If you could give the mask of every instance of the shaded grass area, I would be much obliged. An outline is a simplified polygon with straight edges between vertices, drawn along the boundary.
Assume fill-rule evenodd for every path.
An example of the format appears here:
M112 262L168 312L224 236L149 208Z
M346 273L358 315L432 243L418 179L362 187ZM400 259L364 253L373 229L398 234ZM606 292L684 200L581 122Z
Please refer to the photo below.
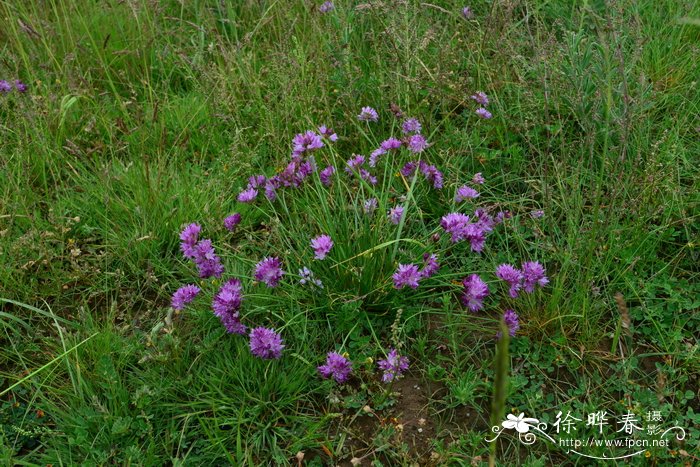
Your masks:
M380 423L375 447L339 443L352 412L373 401L371 388L340 395L314 378L316 359L343 333L313 315L289 324L296 355L270 366L251 359L242 341L228 339L208 311L202 310L162 332L170 293L192 274L179 257L177 233L183 224L197 219L222 239L221 218L239 208L234 198L252 172L270 172L287 158L292 135L324 122L340 134L338 153L371 152L373 135L364 135L354 119L361 106L373 105L382 115L376 134L387 134L396 124L388 110L393 103L427 127L434 157L444 171L469 177L480 170L488 180L488 195L527 219L526 206L547 213L538 224L527 222L509 234L508 252L528 254L546 263L553 282L548 292L522 305L523 337L513 340L510 407L541 414L562 406L580 409L657 405L685 426L697 426L698 368L698 195L700 28L678 20L700 16L695 2L474 2L475 19L465 21L456 2L337 2L334 12L322 16L313 2L49 2L41 7L34 3L0 2L0 79L24 79L30 92L0 96L0 178L0 297L34 306L43 313L3 301L2 389L54 359L55 363L3 397L3 428L4 458L47 463L287 463L301 450L319 462L365 456L399 464L415 456ZM487 452L484 425L466 426L464 410L485 414L491 390L493 342L473 328L463 311L430 304L402 325L415 361L414 375L441 388L427 397L437 430L427 462L466 462ZM494 119L480 123L468 100L476 89L490 94ZM235 240L253 257L265 251L255 222ZM525 453L514 445L502 446L504 459L561 460L556 452ZM612 296L623 293L630 316L621 315ZM361 350L369 328L352 334ZM465 346L464 333L474 334L473 346ZM97 332L74 352L63 353ZM351 303L337 314L356 313ZM672 454L655 451L662 463ZM291 309L288 318L306 315Z

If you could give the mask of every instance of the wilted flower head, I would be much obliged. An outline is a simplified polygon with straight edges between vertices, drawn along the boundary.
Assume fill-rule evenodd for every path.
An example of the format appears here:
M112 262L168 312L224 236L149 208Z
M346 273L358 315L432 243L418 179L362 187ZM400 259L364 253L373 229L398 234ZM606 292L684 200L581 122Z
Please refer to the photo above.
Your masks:
M464 279L463 284L464 290L461 299L462 303L472 311L475 312L483 309L483 300L489 293L488 285L476 274L473 274Z
M509 335L513 338L520 327L519 322L519 318L516 312L511 309L506 309L503 315L503 320L509 330ZM500 331L499 336L500 338Z
M425 150L428 146L427 140L422 135L418 134L414 134L408 138L407 146L410 151L414 153L419 153Z
M326 13L334 9L334 6L332 2L330 1L326 1L319 7L319 11L322 13Z
M466 185L463 185L457 189L455 196L455 202L461 202L467 199L473 199L479 196L479 193L474 189Z
M181 233L180 236L181 243L180 247L183 254L186 258L194 259L195 255L194 247L198 241L198 237L201 230L201 225L193 223L185 227Z
M397 270L393 275L394 286L397 290L407 286L415 289L419 286L419 282L422 277L420 272L417 266L413 264L399 264Z
M374 122L378 121L378 114L376 110L371 107L363 107L360 114L357 116L358 120L363 121L370 121Z
M384 371L382 379L383 383L389 383L400 377L404 371L408 369L409 365L409 361L407 357L399 355L395 349L391 349L387 355L386 359L378 361L378 367Z
M333 142L337 141L338 137L336 133L331 129L324 125L320 125L322 126L318 127L318 132L324 137Z
M536 211L532 211L530 214L532 218L536 219L540 218L544 216L544 211L542 210L534 210Z
M320 172L319 176L322 183L326 186L330 186L330 185L332 181L332 176L335 172L335 167L333 166L328 166Z
M286 346L281 343L283 342L281 336L272 329L262 327L258 327L250 331L250 343L249 343L252 354L263 359L277 359L281 357L282 349Z
M452 242L455 243L465 238L467 226L469 223L469 216L459 213L451 213L442 217L441 222L441 226L445 231L451 235Z
M392 208L388 211L387 215L391 223L397 225L400 223L402 217L404 212L404 208L401 206L397 206Z
M477 103L483 106L487 106L489 104L489 100L487 96L484 92L479 91L475 93L475 94L471 96L471 99L475 100Z
M233 213L235 214L229 216L224 219L224 225L226 229L230 231L234 231L237 225L241 222L242 218L241 214L239 213Z
M470 7L468 6L466 6L462 8L461 12L462 16L466 19L470 19L473 18L473 13Z
M330 236L325 234L317 237L311 240L311 245L314 250L315 254L315 258L319 260L323 260L330 251L334 244Z
M428 278L432 276L437 272L439 268L439 264L437 260L437 255L433 254L425 253L424 256L424 264L423 268L420 272L421 278Z
M329 352L327 355L326 363L317 368L322 377L326 379L332 376L338 383L342 383L346 382L352 370L352 365L350 361L342 355L336 352Z
M480 172L474 175L472 179L472 183L477 184L482 184L486 181Z
M521 267L523 278L523 287L526 293L533 293L536 284L543 287L549 283L549 281L545 274L545 269L539 262L536 261L532 262L524 262Z
M492 114L486 109L482 107L480 108L478 108L475 112L478 116L484 119L488 119L492 118Z
M519 292L522 287L524 277L521 271L509 264L500 264L496 270L496 277L509 283L510 288L509 293L512 298L517 298Z
M237 279L231 279L224 283L214 298L212 304L214 314L218 317L228 333L232 333L245 335L247 328L240 321L239 310L243 299L241 282Z
M404 134L420 133L422 129L422 126L418 120L414 118L408 118L403 122L402 126L402 130Z
M320 288L324 288L322 281L320 279L316 279L313 272L306 267L299 269L299 274L301 278L299 282L303 285L310 284L315 285Z
M171 305L173 309L178 310L183 310L186 305L194 300L194 299L200 291L200 288L194 285L185 285L177 290L172 296Z
M365 200L365 201L363 205L363 210L365 214L370 215L374 213L378 206L378 202L376 198L372 198Z
M281 260L276 257L268 257L256 264L254 275L255 280L265 283L268 287L276 287L285 273L281 268Z
M11 92L12 88L11 84L8 81L4 80L0 80L0 93L5 94Z

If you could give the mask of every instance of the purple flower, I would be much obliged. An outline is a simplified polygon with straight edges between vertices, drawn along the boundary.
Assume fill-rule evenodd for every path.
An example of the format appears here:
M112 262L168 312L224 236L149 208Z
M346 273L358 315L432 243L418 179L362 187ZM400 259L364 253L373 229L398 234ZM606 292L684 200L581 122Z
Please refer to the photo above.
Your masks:
M172 296L171 305L173 309L178 310L183 310L186 305L194 300L194 299L200 291L200 288L194 285L185 285L177 290Z
M363 107L360 114L357 116L358 120L363 121L367 121L378 122L378 114L376 110L370 107Z
M402 144L402 142L395 138L391 137L381 143L380 147L386 151L393 150L401 148Z
M482 252L485 242L486 232L480 224L476 223L471 223L465 227L463 235L465 239L469 240L472 251L478 252Z
M326 13L332 10L333 10L334 6L332 2L330 1L326 1L319 7L319 11L322 13Z
M256 264L254 274L255 280L265 283L268 287L276 287L285 273L281 268L281 260L276 257L268 257Z
M425 253L423 259L424 257L424 264L423 268L420 272L421 278L428 278L432 276L437 272L439 268L439 264L437 260L437 255L433 254Z
M509 335L513 338L520 327L519 322L519 318L517 314L511 309L506 309L503 315L503 320L509 330ZM497 336L500 338L500 331Z
M546 286L549 282L549 280L546 276L544 267L539 262L535 261L536 262L524 262L521 267L523 278L523 289L528 293L533 293L536 284L542 287Z
M393 275L394 287L397 289L401 289L406 286L416 289L419 285L419 282L422 277L417 266L413 264L399 264L397 270Z
M363 210L364 214L368 215L372 215L377 208L378 206L378 202L376 198L372 198L365 200L365 201L363 205Z
M224 219L224 225L226 229L230 231L234 231L237 225L241 222L242 218L241 214L239 213L233 213L235 214L229 216Z
M369 162L369 166L371 167L375 167L379 157L387 153L388 152L384 149L380 147L372 152L370 155Z
M443 174L433 165L429 165L420 160L420 168L424 176L427 180L433 184L434 188L439 189L443 188Z
M466 185L464 185L457 189L454 200L457 202L461 202L467 199L473 199L479 196L479 193L474 189Z
M479 91L475 93L475 94L471 96L471 99L475 100L480 105L485 107L489 104L489 100L487 96L484 92Z
M372 185L376 185L377 184L377 180L376 176L372 176L370 172L364 168L360 168L359 171L360 177Z
M336 142L338 138L337 134L331 129L325 126L325 125L321 125L323 126L318 127L318 131L322 136L326 138L332 142ZM331 2L326 2L329 3Z
M243 203L247 203L251 202L255 200L258 194L258 191L254 188L248 188L240 192L237 198L238 201Z
M180 235L181 244L180 247L183 254L186 258L193 259L195 258L195 253L194 248L198 240L199 233L201 232L201 225L194 223L187 225L183 230Z
M216 255L210 239L203 239L196 244L193 248L193 258L198 269L200 278L219 277L221 276L224 270L219 257Z
M509 295L513 298L517 298L519 291L522 287L524 277L521 271L509 264L500 264L496 270L496 276L500 279L506 281L510 285Z
M463 281L464 292L461 298L462 303L472 311L475 312L483 309L483 300L489 293L488 285L476 274L472 274Z
M390 209L387 214L388 218L392 224L398 225L400 222L404 212L404 208L401 206L397 206Z
M428 144L426 140L422 135L418 134L414 134L408 138L407 146L410 151L414 153L420 153L428 147Z
M267 177L264 175L255 175L250 177L249 176L247 188L250 189L256 189L259 187L264 186L267 181Z
M495 223L499 224L503 222L504 220L509 219L513 216L512 215L509 211L501 211L496 214L495 221Z
M258 327L251 330L250 335L250 344L251 353L256 356L263 359L279 359L281 356L282 349L286 346L281 343L283 342L281 336L272 329L262 327Z
M215 315L218 317L228 333L232 333L245 335L247 328L240 321L239 310L243 299L241 282L237 279L231 279L223 284L216 296L213 298L212 306Z
M300 156L306 152L321 148L324 146L320 136L312 130L309 130L302 134L297 134L293 139L293 156Z
M12 88L11 84L8 81L4 80L0 80L0 93L5 94L11 92Z
M536 219L540 218L544 216L544 211L542 210L534 210L536 211L532 211L530 214L532 218Z
M317 237L311 240L311 246L314 250L315 254L315 259L323 260L330 251L334 244L330 236L325 234Z
M333 166L328 166L320 172L319 176L321 181L323 185L328 186L332 183L332 179L331 178L332 176L335 172L335 167Z
M15 83L15 87L19 93L24 93L26 92L28 88L27 85L20 80L16 80Z
M407 162L400 170L401 175L402 175L407 178L412 176L415 172L417 167L418 167L418 162Z
M274 202L277 197L277 186L274 180L268 180L265 185L265 195L268 200L272 202L273 200Z
M476 219L477 219L475 223L484 233L492 231L495 221L485 210L481 209L476 209L474 215Z
M452 242L455 243L465 238L467 226L469 223L469 216L459 213L451 213L441 218L441 226L445 231L451 235Z
M475 112L478 116L484 119L488 119L492 118L492 114L486 109L482 107L480 108L478 108Z
M486 181L485 180L481 173L477 173L473 176L472 183L475 184L482 184Z
M384 371L382 379L383 383L389 383L400 377L404 371L408 369L409 365L409 361L407 357L399 355L395 349L391 349L387 355L386 360L378 360L378 367Z
M462 16L466 19L470 19L473 18L473 13L470 7L468 6L466 6L462 8L461 12Z
M352 363L341 354L334 352L329 352L327 355L326 364L318 367L317 368L322 377L326 379L332 376L338 383L342 383L346 382L352 370Z
M402 126L402 130L404 134L417 134L421 132L422 126L418 120L414 118L408 118L403 122Z
M299 269L299 274L301 278L299 282L303 285L309 284L313 284L322 289L324 288L322 281L314 278L314 273L306 267L302 268L304 269Z
M347 166L345 169L347 173L352 173L359 170L359 168L363 165L365 161L365 157L362 155L353 155L353 157L346 161Z

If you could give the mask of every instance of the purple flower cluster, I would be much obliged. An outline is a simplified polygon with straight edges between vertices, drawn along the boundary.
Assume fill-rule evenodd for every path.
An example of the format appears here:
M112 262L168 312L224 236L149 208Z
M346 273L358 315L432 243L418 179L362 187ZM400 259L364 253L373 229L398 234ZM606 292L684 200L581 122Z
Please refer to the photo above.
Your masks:
M481 173L479 173L481 172L477 173L473 176L472 181L473 184L484 184L485 182L485 180Z
M504 322L508 328L510 337L514 337L519 329L520 327L519 322L519 318L516 312L511 309L507 309L504 313L502 318ZM498 336L500 339L500 331Z
M273 288L277 286L282 277L285 273L281 268L281 260L276 257L267 257L255 265L254 276L255 280L265 283L269 287Z
M327 379L331 377L341 384L347 381L352 370L352 363L344 356L336 352L328 352L325 364L317 367L318 370L323 379Z
M475 112L478 116L484 119L488 119L492 118L492 114L485 108L489 103L489 97L483 92L479 91L470 97L475 101L481 106Z
M336 142L338 138L337 134L331 129L324 125L322 125L318 127L318 131L322 137L326 138L327 139L332 142ZM326 2L329 3L331 2Z
M426 180L432 183L434 188L439 189L443 188L443 174L438 170L436 166L427 164L427 163L421 160L422 161L412 161L405 164L400 171L401 175L408 178L413 176L416 172L416 168L420 170Z
M240 223L242 219L242 217L240 213L233 213L235 214L229 216L224 219L224 225L226 229L232 232L233 232Z
M323 260L330 251L334 244L330 236L325 234L317 237L311 240L311 246L315 253L315 259Z
M408 118L403 122L402 126L402 130L404 134L419 134L422 129L422 125L417 119L413 118Z
M409 367L409 361L407 357L399 355L395 349L391 349L384 360L380 360L377 362L380 369L384 371L382 379L383 383L390 383L399 378Z
M408 149L412 152L417 154L423 152L429 146L427 141L423 135L419 134L415 134L408 137L407 144Z
M373 122L377 122L379 117L377 111L371 107L363 107L360 114L357 116L358 120L367 122L371 121Z
M193 301L195 297L199 294L200 288L194 285L185 285L177 290L173 295L171 300L171 304L172 308L179 311L184 309L186 305Z
M538 285L542 287L546 286L549 282L544 268L540 263L536 262L524 262L520 270L509 264L501 264L496 269L496 276L509 284L509 295L513 298L517 298L521 289L528 293L534 292L535 286Z
M201 226L193 223L189 225L181 232L180 237L181 242L180 247L185 257L193 260L198 268L200 278L220 277L224 270L219 257L215 253L211 240L207 239L199 240L198 237L201 230Z
M12 84L5 80L0 80L0 94L6 94L12 91ZM15 80L14 85L16 90L20 93L25 93L28 88L26 84L19 80Z
M480 117L483 119L490 119L492 118L492 114L485 108L481 107L481 108L476 109L475 113Z
M457 189L454 200L459 203L467 199L473 199L478 197L479 193L474 189L466 185L463 185Z
M380 156L386 155L389 151L399 149L403 143L399 140L395 138L391 137L381 143L379 148L375 150L370 154L369 165L371 167L375 167Z
M474 218L477 222L472 222L469 216L459 213L451 213L441 218L441 226L445 231L451 235L451 239L453 243L463 240L469 240L472 251L478 252L482 251L485 243L486 235L492 231L494 222L492 218L483 210L476 210Z
M488 296L489 292L488 286L477 274L473 274L464 279L463 284L464 289L461 298L462 303L472 311L475 312L483 309L483 300Z
M322 13L326 13L334 9L334 6L332 2L330 1L326 1L319 7L319 11Z
M420 280L433 276L439 270L439 264L437 260L437 256L434 254L425 253L424 256L424 264L421 270L416 264L399 264L397 269L392 277L395 289L401 289L406 286L416 289L419 285Z
M324 186L330 186L332 182L332 177L336 171L334 166L328 166L322 170L319 174L319 177L321 181Z
M213 299L212 306L214 313L221 321L227 332L236 334L245 335L247 328L240 321L239 311L243 298L242 283L237 279L230 279L223 285Z
M374 176L367 170L363 166L365 163L365 157L362 155L353 155L346 163L345 171L350 174L357 174L361 179L366 181L372 185L377 185L377 180L376 176Z
M530 216L534 219L538 219L543 217L544 215L544 211L542 210L535 210L530 213Z
M258 327L251 330L249 344L252 354L263 359L279 359L281 356L281 351L285 346L281 337L280 334L271 329L263 327Z

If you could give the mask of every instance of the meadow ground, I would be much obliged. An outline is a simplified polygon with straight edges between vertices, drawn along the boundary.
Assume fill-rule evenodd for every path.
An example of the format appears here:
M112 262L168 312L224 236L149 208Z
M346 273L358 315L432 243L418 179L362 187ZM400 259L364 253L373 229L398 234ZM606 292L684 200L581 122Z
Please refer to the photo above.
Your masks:
M552 427L558 412L580 417L577 438L596 436L599 426L585 423L590 413L634 414L647 437L650 426L685 428L685 440L644 450L626 462L647 465L691 465L698 462L700 293L699 269L700 4L692 0L472 1L468 16L459 1L338 0L324 13L320 1L51 0L39 3L2 0L0 4L0 78L12 86L0 94L0 455L5 465L486 465L584 465L595 462L541 439L529 447L507 432L489 445L490 427L506 413L537 417ZM328 192L313 173L314 183L280 193L275 202L241 203L236 199L252 174L272 175L287 165L294 135L326 124L340 137L317 152L317 161L341 161ZM385 137L401 135L403 117L417 117L430 146L419 154L446 175L441 191L383 161L378 188L341 170L353 153L369 155ZM207 302L230 276L243 281L242 323L276 328L286 343L280 359L265 360L250 354L247 337L227 333ZM439 218L456 209L471 215L475 207L510 213L478 254L462 242L453 246ZM195 221L212 240L227 272L221 279L198 280L195 266L180 253L180 230ZM496 265L531 260L544 264L550 283L532 293L511 298L493 272ZM391 285L395 267L432 248L440 253L441 271L415 289ZM477 272L492 288L484 309L472 313L461 302L462 278ZM353 361L353 374L345 384L322 379L316 370L330 350L345 354ZM280 256L287 272L278 288L252 282L253 266L265 256ZM410 359L409 369L392 384L383 384L377 364L393 346ZM178 314L170 308L172 293L187 282L201 286L203 295ZM512 340L494 338L504 308L516 309L521 326ZM327 261L312 260L309 238L329 231L335 243ZM456 206L453 190L480 172L480 197ZM296 270L308 264L323 280L323 290L300 286ZM361 195L376 191L380 210L374 219L357 213ZM491 119L476 116L475 91L488 94ZM597 457L630 454L626 448L590 448L584 453ZM382 214L398 202L407 208L397 227ZM364 105L378 109L378 122L357 121ZM222 220L237 211L243 220L233 233L226 230ZM412 152L403 148L395 160L405 162ZM619 419L610 421L613 439Z

